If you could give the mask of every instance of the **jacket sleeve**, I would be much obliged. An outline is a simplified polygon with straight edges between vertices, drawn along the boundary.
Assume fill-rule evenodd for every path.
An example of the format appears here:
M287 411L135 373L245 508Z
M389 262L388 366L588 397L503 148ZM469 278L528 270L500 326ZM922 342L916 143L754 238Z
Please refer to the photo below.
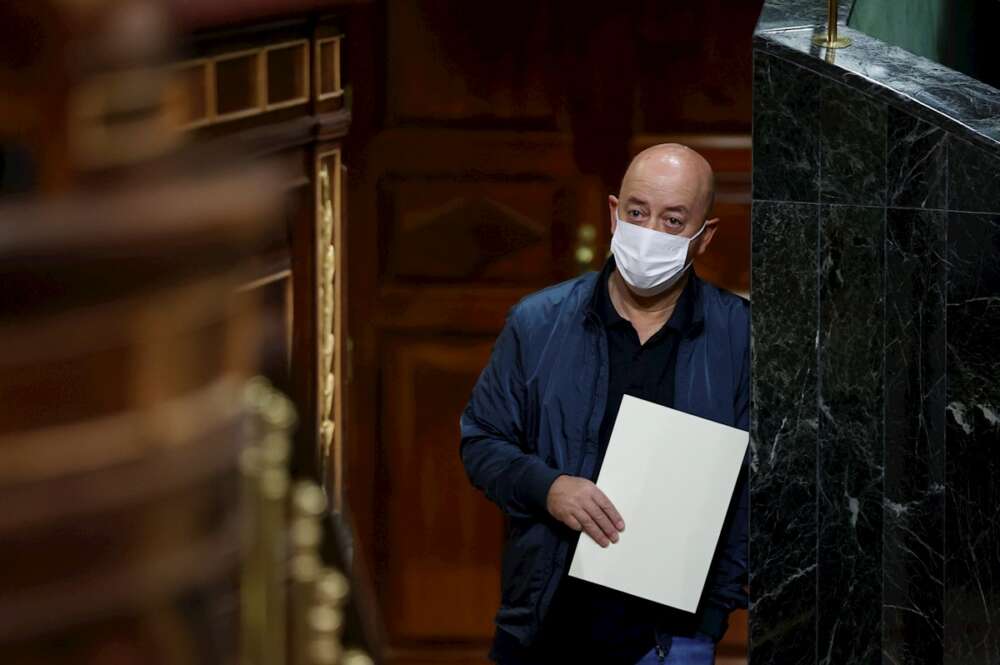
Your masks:
M515 308L508 316L506 323L494 346L491 358L479 377L460 420L461 439L460 450L461 459L472 484L479 489L504 512L514 518L529 518L547 514L546 501L550 486L561 473L547 465L540 457L528 451L523 425L526 419L526 400L523 369L521 362L521 341L517 328Z
M750 452L748 447L742 464L722 536L719 551L707 584L706 603L701 630L719 640L728 626L727 617L734 608L748 608L748 594L744 587L748 581L749 484ZM740 362L739 383L736 390L735 406L736 426L745 431L749 431L750 390L749 369L749 347Z

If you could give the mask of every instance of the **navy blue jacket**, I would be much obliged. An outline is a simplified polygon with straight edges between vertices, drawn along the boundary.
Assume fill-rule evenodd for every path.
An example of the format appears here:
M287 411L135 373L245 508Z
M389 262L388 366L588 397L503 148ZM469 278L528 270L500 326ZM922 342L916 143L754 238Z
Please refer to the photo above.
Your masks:
M534 641L566 565L572 533L548 514L545 503L550 486L560 474L591 477L598 455L599 430L608 394L608 343L596 312L590 306L599 273L591 272L527 296L511 309L488 363L481 374L461 418L461 457L471 482L510 517L510 530L502 561L501 606L496 616L496 624L527 646ZM678 346L675 375L675 409L745 430L749 429L749 303L699 279L691 272L695 308L693 324ZM748 451L696 615L703 630L718 639L726 629L728 613L735 607L746 607L748 508Z

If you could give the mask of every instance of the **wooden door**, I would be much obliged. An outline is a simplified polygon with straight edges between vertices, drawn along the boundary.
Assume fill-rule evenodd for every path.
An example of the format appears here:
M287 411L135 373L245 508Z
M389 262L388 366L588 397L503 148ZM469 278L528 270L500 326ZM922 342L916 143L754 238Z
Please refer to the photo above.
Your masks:
M605 219L600 179L583 177L575 166L573 137L560 129L559 106L547 90L542 73L544 34L524 36L512 25L493 35L494 26L475 25L423 3L387 3L385 123L362 151L347 154L349 167L360 171L354 182L349 230L349 318L353 345L348 426L348 498L355 515L359 552L373 572L393 663L483 663L493 631L492 617L499 606L499 558L506 532L502 513L469 484L459 457L459 417L510 307L526 294L600 264L594 248ZM473 43L489 38L494 55L476 57ZM577 257L581 232L586 250Z
M469 485L458 455L458 419L510 306L527 293L577 273L573 243L579 228L601 223L600 191L573 172L567 141L544 135L533 136L527 150L524 137L506 132L447 132L428 136L401 130L381 135L369 156L369 194L352 214L375 223L353 231L351 265L364 262L371 270L352 272L354 339L351 431L357 443L351 449L348 495L352 506L372 506L372 519L358 519L360 550L371 559L394 662L481 662L492 630L492 617L499 604L498 565L505 529L500 511Z

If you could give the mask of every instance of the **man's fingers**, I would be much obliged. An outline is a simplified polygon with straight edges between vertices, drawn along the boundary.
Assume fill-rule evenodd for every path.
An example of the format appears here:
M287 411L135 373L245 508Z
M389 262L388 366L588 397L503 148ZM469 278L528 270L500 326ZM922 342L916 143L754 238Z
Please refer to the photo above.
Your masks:
M584 505L586 509L594 521L604 534L612 542L618 542L618 531L600 505L595 501L591 501Z
M595 487L595 501L619 531L624 531L625 524L623 519L608 497L599 489Z
M584 532L588 535L598 544L602 547L607 547L610 542L601 529L590 516L585 512L576 515L577 519L581 525Z
M572 529L576 531L582 531L582 526L578 520L571 514L565 518L564 523Z

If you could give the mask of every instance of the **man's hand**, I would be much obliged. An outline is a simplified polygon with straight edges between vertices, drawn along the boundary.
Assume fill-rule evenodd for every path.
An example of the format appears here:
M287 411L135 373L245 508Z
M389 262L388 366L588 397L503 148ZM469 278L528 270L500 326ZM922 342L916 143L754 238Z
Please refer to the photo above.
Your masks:
M562 475L557 478L550 487L547 497L546 506L551 516L577 531L584 531L602 547L606 547L612 542L617 542L619 538L618 533L624 530L624 521L611 502L601 490L589 480L575 476Z

